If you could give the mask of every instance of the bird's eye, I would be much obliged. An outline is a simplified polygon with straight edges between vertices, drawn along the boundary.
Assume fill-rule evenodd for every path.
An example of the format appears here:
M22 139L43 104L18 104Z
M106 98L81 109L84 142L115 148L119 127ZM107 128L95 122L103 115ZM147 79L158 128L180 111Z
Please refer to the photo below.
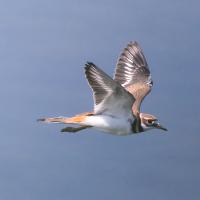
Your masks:
M149 124L152 124L153 122L153 120L147 120Z

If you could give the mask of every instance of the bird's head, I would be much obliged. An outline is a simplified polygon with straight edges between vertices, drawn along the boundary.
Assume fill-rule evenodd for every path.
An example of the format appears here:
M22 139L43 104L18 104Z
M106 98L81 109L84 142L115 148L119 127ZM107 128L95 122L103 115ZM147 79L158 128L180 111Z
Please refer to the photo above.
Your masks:
M155 116L148 114L144 113L140 113L141 125L144 131L146 131L152 129L161 129L165 131L167 131L167 129L161 125L159 124L158 120Z

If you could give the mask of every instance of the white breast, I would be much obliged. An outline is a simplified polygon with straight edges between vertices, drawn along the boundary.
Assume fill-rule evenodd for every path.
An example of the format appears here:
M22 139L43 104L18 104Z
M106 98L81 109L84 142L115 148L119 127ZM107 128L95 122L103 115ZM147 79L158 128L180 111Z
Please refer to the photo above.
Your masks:
M88 116L84 122L83 124L86 125L93 126L93 127L98 129L102 131L117 135L128 135L132 133L131 126L131 124L133 120L131 119L118 118L106 115L98 115L94 116Z

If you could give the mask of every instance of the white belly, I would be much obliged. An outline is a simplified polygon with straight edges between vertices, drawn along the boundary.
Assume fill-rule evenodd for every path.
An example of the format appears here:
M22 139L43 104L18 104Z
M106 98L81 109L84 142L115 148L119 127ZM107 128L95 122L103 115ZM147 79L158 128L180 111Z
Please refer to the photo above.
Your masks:
M84 122L83 124L86 125L93 126L93 127L98 129L102 131L117 135L128 135L132 133L131 126L131 119L117 118L111 116L103 115L97 115L95 116L88 116Z

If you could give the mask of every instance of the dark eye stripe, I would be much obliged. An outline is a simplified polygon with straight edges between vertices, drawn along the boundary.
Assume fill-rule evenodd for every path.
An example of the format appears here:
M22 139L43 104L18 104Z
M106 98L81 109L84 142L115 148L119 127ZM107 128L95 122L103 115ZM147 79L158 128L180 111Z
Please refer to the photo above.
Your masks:
M155 120L147 120L149 124L150 123L151 123Z

